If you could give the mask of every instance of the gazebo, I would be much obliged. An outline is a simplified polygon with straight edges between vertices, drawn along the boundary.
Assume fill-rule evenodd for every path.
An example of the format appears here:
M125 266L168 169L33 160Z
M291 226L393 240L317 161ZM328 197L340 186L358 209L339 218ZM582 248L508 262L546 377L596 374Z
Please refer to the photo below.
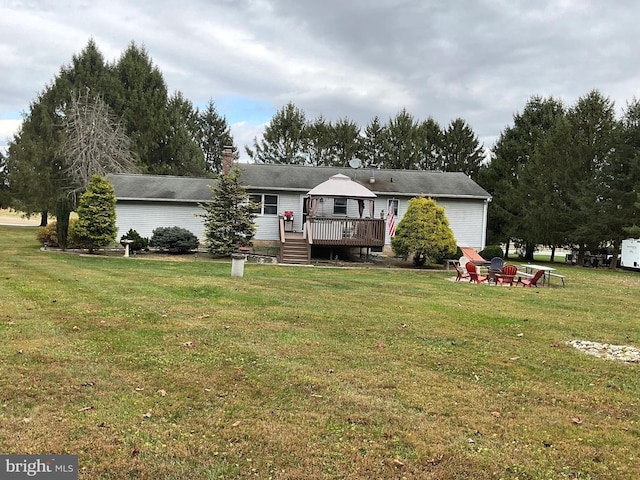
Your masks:
M306 198L308 215L307 236L311 236L312 244L323 245L365 247L384 246L385 227L384 220L374 218L374 208L376 195L364 186L354 181L349 176L338 174L331 177L308 192ZM345 199L347 204L345 215L317 216L319 204L326 199ZM349 212L356 209L349 209L349 202L357 202L358 217L350 217ZM369 216L364 217L366 205Z
M364 186L354 181L348 176L341 174L337 174L312 189L307 194L305 200L306 219L303 225L303 231L302 235L296 232L287 232L284 226L284 217L280 218L281 259L291 259L305 257L310 260L311 246L350 247L367 248L384 246L385 236L385 219L374 218L374 211L376 195ZM345 214L337 214L332 208L332 215L327 214L318 207L330 199L344 199L346 203ZM357 202L357 208L349 208L349 202ZM303 246L307 253L298 252ZM357 210L358 216L353 215ZM365 210L369 212L365 217Z

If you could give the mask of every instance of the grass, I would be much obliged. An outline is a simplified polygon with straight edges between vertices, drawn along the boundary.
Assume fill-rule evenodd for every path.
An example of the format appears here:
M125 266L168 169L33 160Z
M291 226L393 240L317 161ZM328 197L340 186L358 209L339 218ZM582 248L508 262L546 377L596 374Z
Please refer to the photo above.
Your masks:
M558 272L567 276L567 288L535 289L487 287L447 281L452 272L362 268L315 268L246 264L243 278L230 278L230 262L216 262L200 257L178 262L39 252L32 227L0 227L0 354L3 359L0 395L0 452L78 454L82 479L212 479L216 478L333 479L411 478L418 479L640 479L640 367L590 357L564 344L567 340L580 339L640 346L640 275L632 272L584 269L557 264Z

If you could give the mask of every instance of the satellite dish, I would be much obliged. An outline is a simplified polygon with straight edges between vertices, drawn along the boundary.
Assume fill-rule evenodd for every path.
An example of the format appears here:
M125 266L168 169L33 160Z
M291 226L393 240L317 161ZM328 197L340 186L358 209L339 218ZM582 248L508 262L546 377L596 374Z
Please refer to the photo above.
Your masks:
M355 158L354 158L349 161L349 166L354 169L357 169L361 167L361 162L359 159Z

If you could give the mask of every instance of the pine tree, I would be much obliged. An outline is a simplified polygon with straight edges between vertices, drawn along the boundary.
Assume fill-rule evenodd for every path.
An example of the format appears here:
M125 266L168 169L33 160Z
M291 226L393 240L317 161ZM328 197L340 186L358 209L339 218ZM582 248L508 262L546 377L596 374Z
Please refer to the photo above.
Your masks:
M241 247L251 246L255 232L255 206L249 200L249 196L246 188L240 185L239 181L241 170L236 166L227 173L219 176L216 186L210 187L213 195L212 201L199 206L207 212L201 215L205 220L205 234L208 251L214 256L229 256Z
M115 74L118 81L118 95L114 102L115 114L122 117L126 126L126 132L132 142L132 149L138 157L142 168L149 173L157 173L162 174L164 167L159 156L162 142L169 127L169 122L167 112L168 96L166 83L160 70L153 63L146 49L139 47L132 41L129 46L119 59L115 69Z
M94 174L85 192L80 198L78 209L78 219L74 227L74 233L79 240L88 247L92 253L94 249L106 247L115 240L117 231L116 224L116 215L115 211L116 199L113 187L106 179Z
M379 117L375 116L365 128L363 141L362 142L361 158L363 167L379 167L382 161L384 154L386 142L386 138L388 134L387 128L380 123Z
M443 135L442 153L443 167L444 171L453 172L463 172L474 179L480 168L481 164L484 158L484 151L482 146L479 141L477 136L466 122L462 118L457 118L450 123Z
M217 110L213 101L210 99L204 111L198 112L197 121L197 140L203 153L207 171L213 173L219 174L222 170L222 158L221 153L224 146L234 146L234 141L225 117L220 115Z
M303 164L307 163L305 148L305 130L307 123L305 113L291 102L276 113L265 129L262 139L259 143L256 137L253 142L254 148L245 147L246 153L257 163L292 164Z

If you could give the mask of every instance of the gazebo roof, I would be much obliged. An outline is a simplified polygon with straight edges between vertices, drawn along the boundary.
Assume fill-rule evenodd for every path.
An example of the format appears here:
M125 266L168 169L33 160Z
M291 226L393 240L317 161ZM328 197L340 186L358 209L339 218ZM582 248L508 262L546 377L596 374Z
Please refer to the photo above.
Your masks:
M318 185L306 194L311 197L322 197L326 198L333 197L338 197L356 199L371 199L376 198L376 195L364 186L354 181L348 176L341 174L336 174L324 182Z

